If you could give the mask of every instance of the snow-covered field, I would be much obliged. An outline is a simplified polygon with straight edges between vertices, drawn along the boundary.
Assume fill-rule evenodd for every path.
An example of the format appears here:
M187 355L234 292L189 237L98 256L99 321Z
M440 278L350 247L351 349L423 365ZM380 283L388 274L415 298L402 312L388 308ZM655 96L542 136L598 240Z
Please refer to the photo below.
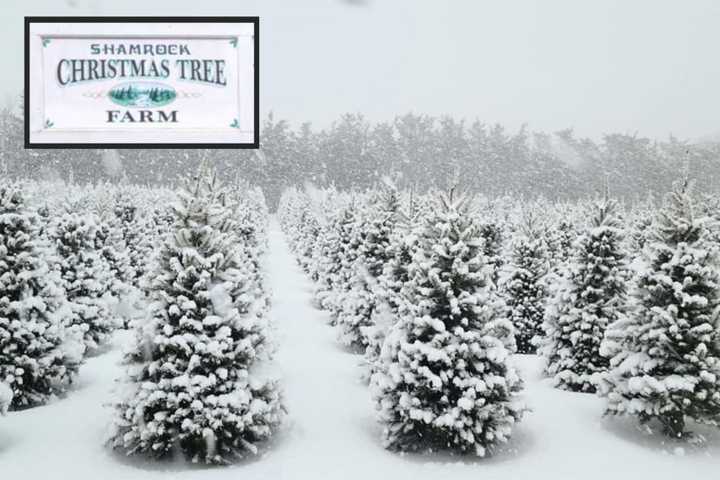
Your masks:
M602 418L603 400L593 395L569 393L552 388L541 376L540 360L534 356L517 356L515 360L525 379L524 400L532 410L514 431L510 443L492 458L480 459L442 455L399 455L383 449L368 389L360 380L359 357L347 351L335 340L336 333L327 323L327 314L311 306L311 283L296 265L277 223L273 221L269 232L270 248L267 258L268 275L274 294L271 314L277 328L277 366L281 373L288 415L285 427L262 457L229 467L197 467L125 458L102 445L112 416L106 405L111 399L116 379L121 376L123 367L119 365L121 345L131 338L126 330L116 333L111 351L91 359L82 367L76 387L66 398L42 407L8 414L0 420L0 479L157 479L164 478L211 479L234 478L257 479L328 479L411 478L415 480L444 478L461 479L520 479L524 478L585 479L637 479L717 478L720 473L720 432L693 425L693 431L702 432L706 440L701 446L678 444L641 430L634 419Z

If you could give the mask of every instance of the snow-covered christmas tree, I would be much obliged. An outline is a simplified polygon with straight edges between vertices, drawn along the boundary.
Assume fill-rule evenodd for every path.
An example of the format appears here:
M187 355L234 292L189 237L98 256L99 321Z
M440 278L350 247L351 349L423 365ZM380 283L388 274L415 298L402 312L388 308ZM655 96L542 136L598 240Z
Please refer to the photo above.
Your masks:
M705 218L698 218L692 202L689 181L678 183L666 199L664 207L655 220L649 244L645 249L645 264L638 266L631 312L608 328L600 353L610 358L610 369L600 382L599 393L607 398L607 414L634 414L644 423L657 419L667 435L677 438L685 436L688 420L720 427L720 261L717 244L708 241L708 226Z
M542 334L541 325L543 321L546 296L546 290L543 277L548 272L547 257L547 247L539 229L537 214L530 212L526 212L523 219L523 223L512 244L511 259L508 276L504 286L508 315L515 329L515 338L518 353L535 353L536 348L532 341L534 337Z
M97 227L95 230L95 249L106 263L111 276L110 283L110 292L116 297L120 297L126 294L133 281L133 270L131 267L128 252L117 217L112 215L98 221Z
M149 320L140 331L130 359L141 361L130 366L125 395L115 404L114 428L109 443L113 448L132 454L163 458L178 456L192 462L226 464L259 452L259 444L268 439L279 426L283 412L278 383L261 378L252 369L267 342L267 325L252 309L255 297L254 286L245 269L236 231L228 226L227 215L233 212L222 204L223 191L209 175L189 182L174 207L175 219L172 234L166 237L149 294L151 303Z
M138 199L136 194L134 199L132 191L124 189L116 194L114 212L120 224L123 240L126 246L130 264L129 273L134 287L142 288L143 278L148 271L153 250L153 227L143 218L138 206Z
M253 296L257 300L250 305L250 310L254 310L259 317L264 318L270 305L270 295L267 289L265 275L262 266L263 250L266 242L264 225L267 221L264 197L257 199L252 199L247 196L240 196L236 190L228 190L227 195L223 195L221 201L221 207L228 210L223 223L217 226L224 232L229 232L236 236L238 255L248 282L253 285Z
M77 373L84 349L81 339L66 329L69 319L70 312L64 299L65 294L60 277L49 268L45 258L51 254L39 239L37 218L26 206L20 189L12 185L0 184L0 381L12 390L13 396L11 408L19 409L42 405L55 396L65 392Z
M354 246L354 231L358 212L354 199L341 207L338 212L331 220L328 227L330 231L325 234L324 241L327 245L321 251L322 255L318 257L318 284L315 294L315 300L320 307L333 313L331 317L331 324L335 323L341 300L350 287L352 276L352 267L356 258Z
M340 235L340 223L344 209L340 207L329 213L327 220L322 226L315 246L317 262L315 269L317 280L314 291L314 301L317 307L323 309L329 309L329 304L326 303L332 295L334 285L337 280L337 276L340 269L340 257L343 246Z
M0 415L4 415L8 410L12 401L13 395L12 389L0 381Z
M481 223L480 234L484 241L483 252L488 264L492 268L491 279L497 285L500 277L500 272L504 262L502 254L503 248L503 233L502 228L497 220L487 219Z
M524 408L515 397L522 387L520 378L509 362L510 353L504 346L505 340L494 335L497 331L513 331L492 289L488 288L490 272L482 253L482 241L476 224L463 199L455 199L442 195L434 213L427 219L421 244L427 247L418 251L410 268L411 279L405 291L412 300L388 333L383 346L378 371L372 376L371 385L380 421L384 425L383 442L388 449L402 451L446 450L483 456L490 454L498 444L508 439L514 425L522 416ZM508 324L505 330L498 328L500 323Z
M384 262L382 274L378 278L375 290L375 306L372 317L372 325L364 329L363 333L367 343L364 362L365 370L363 378L369 380L376 369L386 335L390 328L397 322L399 314L404 307L407 300L403 292L410 279L410 268L415 253L419 247L419 219L413 196L410 196L407 208L397 208L394 228L390 234L385 254L387 258Z
M399 204L397 190L391 185L387 185L374 194L364 212L362 223L356 231L358 250L357 258L352 266L352 277L349 288L343 297L341 303L342 308L338 311L337 323L340 331L339 337L343 344L365 350L369 343L368 336L373 334L373 316L379 304L383 302L383 294L379 282L385 265L391 257L389 250L391 236L396 224Z
M82 332L88 354L96 353L107 342L112 331L119 326L119 321L114 316L108 304L114 282L114 278L107 263L96 248L98 224L94 214L81 214L66 212L56 219L53 230L57 252L60 259L59 268L72 313L71 323Z
M632 212L632 216L628 219L628 232L626 236L626 241L628 248L632 255L640 255L648 241L649 236L651 236L653 218L656 208L651 195L645 201L636 206Z
M305 197L306 202L303 203L297 231L298 235L297 241L295 248L297 255L297 261L304 272L310 274L314 268L315 259L313 258L314 246L321 229L321 225L318 213L315 207L310 201L309 197Z
M596 203L591 214L591 224L573 246L571 255L557 282L545 312L544 335L540 341L540 353L545 357L545 372L553 378L556 386L572 391L595 392L594 375L607 370L608 360L600 354L600 346L608 325L618 320L624 314L626 303L626 283L628 279L622 227L618 215L618 203L606 197Z
M550 270L554 272L561 272L565 263L573 253L573 242L577 238L578 234L571 220L573 212L568 208L562 208L557 214L561 215L561 218L554 221L543 230L543 234L546 238L545 242L547 246L547 255L550 265Z

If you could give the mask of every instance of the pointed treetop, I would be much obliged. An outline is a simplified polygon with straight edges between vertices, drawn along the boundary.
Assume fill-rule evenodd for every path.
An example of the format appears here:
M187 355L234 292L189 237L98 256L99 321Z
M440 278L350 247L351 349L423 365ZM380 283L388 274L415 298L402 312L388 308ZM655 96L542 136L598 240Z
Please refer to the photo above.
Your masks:
M420 214L420 208L419 210L414 194L414 190L409 190L406 205L400 204L397 213L397 226L406 231L410 230L413 226L417 224Z
M520 230L527 238L532 239L536 238L539 234L542 227L540 224L539 216L536 213L532 207L523 210L522 215L522 220L520 226Z
M664 207L658 214L655 226L655 236L662 242L673 244L684 242L691 243L699 240L703 229L703 222L695 217L691 194L693 183L685 176L682 181L676 182L673 189L665 198Z
M617 201L609 197L609 192L606 190L602 200L596 201L593 208L594 213L592 217L591 224L595 228L604 226L617 228L621 227L621 223L619 214Z
M455 185L446 193L442 192L438 192L437 197L438 202L443 212L449 212L453 211L465 214L470 214L470 204L471 196L460 190Z

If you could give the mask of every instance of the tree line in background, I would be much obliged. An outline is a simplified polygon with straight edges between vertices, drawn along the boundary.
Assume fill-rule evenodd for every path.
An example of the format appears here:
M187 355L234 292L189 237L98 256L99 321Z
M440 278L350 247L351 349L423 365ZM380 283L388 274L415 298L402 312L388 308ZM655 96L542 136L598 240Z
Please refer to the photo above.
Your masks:
M422 192L432 187L443 189L459 184L466 190L493 196L509 194L529 198L543 197L553 200L574 199L599 192L607 181L613 184L613 195L632 200L668 190L677 171L686 168L697 180L696 189L700 192L717 191L720 184L720 143L692 143L672 137L658 141L632 134L615 133L604 135L600 141L577 137L571 129L551 133L533 132L524 127L512 132L501 125L414 114L399 116L391 122L372 123L360 114L345 114L326 129L315 129L307 122L298 127L269 115L262 124L260 150L145 149L133 150L24 150L23 145L23 122L21 117L6 109L0 112L0 172L9 177L94 183L99 181L126 182L135 184L176 186L201 160L213 164L222 178L235 178L238 174L264 190L270 210L275 210L281 193L287 187L308 182L321 187L334 186L342 190L363 189L376 185L383 176L393 176L400 187Z

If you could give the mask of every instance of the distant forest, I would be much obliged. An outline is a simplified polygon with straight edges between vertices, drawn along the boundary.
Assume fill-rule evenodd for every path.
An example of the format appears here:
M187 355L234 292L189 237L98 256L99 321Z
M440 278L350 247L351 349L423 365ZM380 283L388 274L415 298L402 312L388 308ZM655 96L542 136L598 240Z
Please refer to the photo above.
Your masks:
M411 187L421 191L458 184L463 188L493 196L545 197L551 200L571 199L598 193L608 182L613 195L632 201L668 191L679 171L687 168L699 191L720 191L720 143L691 143L672 137L660 141L624 133L605 134L600 141L576 137L571 129L550 133L533 132L524 127L512 132L498 124L472 123L452 118L407 114L386 123L372 123L360 114L345 114L326 129L315 129L308 123L299 126L268 116L262 124L260 150L90 150L24 150L22 118L6 109L0 112L0 174L13 178L60 179L74 183L121 182L174 186L203 159L213 163L228 180L241 177L263 188L270 208L275 209L280 194L285 187L309 182L322 187L334 185L342 190L363 189L379 182L383 177L392 176L400 187Z

